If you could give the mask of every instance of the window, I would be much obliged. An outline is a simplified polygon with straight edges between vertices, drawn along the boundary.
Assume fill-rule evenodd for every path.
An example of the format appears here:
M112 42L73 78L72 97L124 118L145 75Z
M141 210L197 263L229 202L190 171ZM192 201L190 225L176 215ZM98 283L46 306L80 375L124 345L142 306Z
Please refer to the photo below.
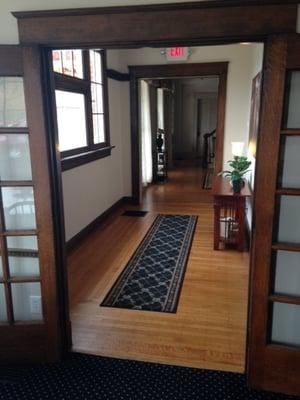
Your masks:
M62 158L62 166L63 170L69 169L88 162L110 155L111 151L109 132L108 99L107 90L106 65L105 52L102 50L85 50L72 49L68 50L53 50L52 54L55 88L56 109L59 146Z

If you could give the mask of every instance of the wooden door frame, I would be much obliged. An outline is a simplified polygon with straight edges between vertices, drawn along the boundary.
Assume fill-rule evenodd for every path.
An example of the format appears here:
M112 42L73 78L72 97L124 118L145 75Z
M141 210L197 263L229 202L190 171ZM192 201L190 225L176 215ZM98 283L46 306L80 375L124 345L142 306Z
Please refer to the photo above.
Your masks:
M157 78L175 78L209 76L219 76L218 97L217 123L216 142L216 172L221 171L223 167L224 133L225 129L225 119L226 105L228 62L212 62L210 63L196 63L176 64L154 65L129 66L130 76L130 103L131 107L130 111L131 131L131 165L132 187L132 200L134 204L140 204L140 172L141 168L140 151L140 136L139 117L140 113L139 106L139 94L138 92L139 80L144 79Z

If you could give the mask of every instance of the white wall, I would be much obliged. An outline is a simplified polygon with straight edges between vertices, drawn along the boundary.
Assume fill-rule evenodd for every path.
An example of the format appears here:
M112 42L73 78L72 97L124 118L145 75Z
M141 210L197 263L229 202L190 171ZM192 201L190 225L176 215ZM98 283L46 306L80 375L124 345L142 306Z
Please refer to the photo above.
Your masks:
M255 46L257 47L253 48L253 52L252 63L250 72L251 86L251 90L249 100L249 104L248 111L249 109L248 128L248 134L247 139L245 143L248 145L249 139L250 118L251 108L252 81L255 76L262 70L263 57L264 47L262 46ZM251 171L248 177L251 188L254 189L255 168L256 160L253 155L250 148L246 147L244 149L245 155L247 155L249 159L252 163L250 167Z
M0 44L15 44L19 42L18 38L17 25L15 18L11 15L11 11L19 11L42 10L53 9L76 8L112 6L139 5L166 3L181 3L193 1L199 1L197 0L84 0L86 1L78 0L51 0L51 2L39 0L1 0L0 5ZM299 6L298 15L298 22L297 24L298 32L300 32L300 8Z

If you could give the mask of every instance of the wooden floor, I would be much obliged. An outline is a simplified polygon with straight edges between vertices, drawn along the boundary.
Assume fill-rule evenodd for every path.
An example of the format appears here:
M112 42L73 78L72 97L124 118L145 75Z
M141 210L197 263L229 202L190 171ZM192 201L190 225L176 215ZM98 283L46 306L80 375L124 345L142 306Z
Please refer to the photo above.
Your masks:
M190 167L186 167L172 172L168 183L155 185L148 188L141 208L150 211L145 218L138 218L121 216L123 209L117 211L77 249L69 256L69 289L71 312L73 347L75 351L100 355L157 362L191 367L243 372L245 365L245 354L249 258L247 252L243 253L233 250L213 251L213 217L212 198L209 192L201 189L201 170ZM176 314L98 307L101 302L126 264L158 213L196 214L199 216L179 303Z

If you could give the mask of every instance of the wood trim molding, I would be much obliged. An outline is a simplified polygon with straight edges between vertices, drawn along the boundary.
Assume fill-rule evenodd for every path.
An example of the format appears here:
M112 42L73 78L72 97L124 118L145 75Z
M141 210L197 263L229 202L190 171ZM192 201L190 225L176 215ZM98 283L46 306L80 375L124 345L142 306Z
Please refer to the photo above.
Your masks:
M67 157L61 159L61 167L62 171L66 171L80 166L109 156L111 155L111 150L115 148L115 146L110 146L106 147L78 154Z
M127 204L131 202L131 198L127 197L123 197L116 202L110 207L96 218L84 228L74 236L66 242L66 249L67 253L71 252L75 247L79 246L82 241L85 240L90 233L95 230L110 216L119 208L124 204Z
M294 1L283 4L276 2L248 2L234 1L224 2L207 1L203 2L159 5L100 8L73 10L62 10L13 13L18 20L20 40L21 44L36 44L52 46L74 46L131 47L143 45L170 45L210 43L238 40L261 39L269 34L282 33L296 33L297 5Z
M212 62L208 63L195 63L175 64L153 65L129 66L130 76L135 79L146 78L157 78L155 79L170 77L176 77L209 75L220 75L223 73L227 73L228 67L228 62Z
M43 323L39 324L35 323L27 323L29 324L15 325L12 327L8 325L1 325L0 359L0 365L7 367L7 365L12 363L12 360L17 360L17 364L28 364L28 361L40 363L45 361L46 356L46 349L45 338L47 334L47 326ZM15 344L21 341L22 345L22 351L18 345L17 347Z
M138 80L144 78L174 77L175 78L187 76L207 76L212 75L214 76L219 75L218 108L218 119L216 139L216 171L221 171L223 168L223 155L224 143L226 95L228 62L216 62L214 63L197 63L177 64L157 65L129 66L130 76L131 76L130 85L131 125L131 154L132 176L132 195L134 204L139 204L140 200L140 159L139 122L138 117L139 113L138 96Z

